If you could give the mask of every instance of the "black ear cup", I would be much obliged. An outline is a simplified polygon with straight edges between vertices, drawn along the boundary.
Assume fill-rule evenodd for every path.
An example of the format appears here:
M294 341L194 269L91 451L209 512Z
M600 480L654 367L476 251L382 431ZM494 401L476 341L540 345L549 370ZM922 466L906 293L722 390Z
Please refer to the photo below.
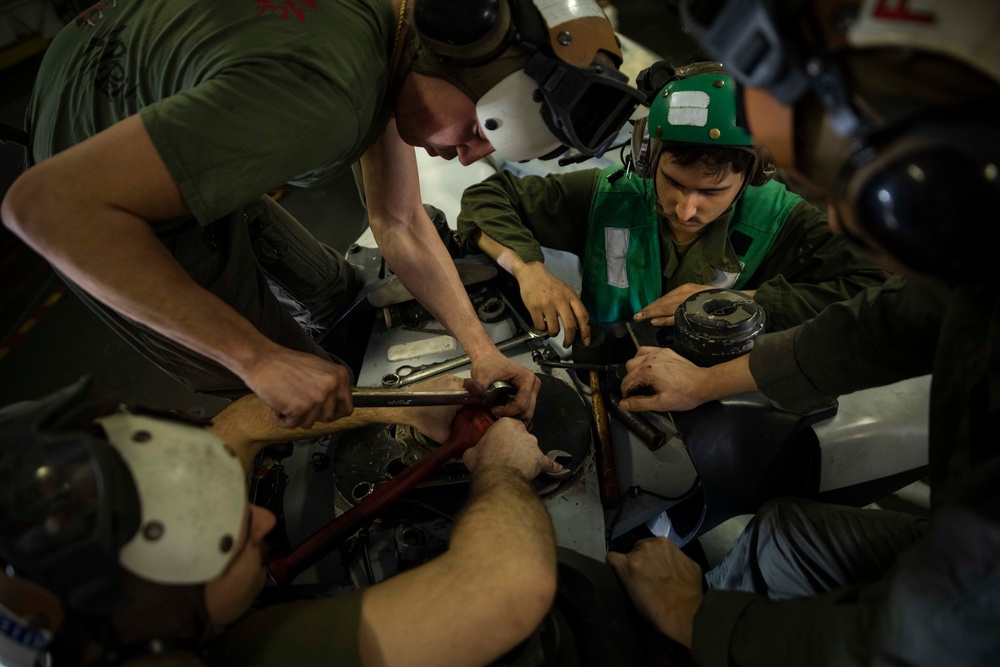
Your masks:
M985 121L958 123L954 116L949 122L914 125L886 140L876 141L860 152L849 162L841 179L841 194L851 205L856 221L880 247L908 267L922 274L950 281L966 282L990 279L996 275L995 265L1000 239L1000 225L996 220L1000 197L1000 128Z
M754 146L754 160L748 176L748 184L756 187L763 186L773 178L776 170L771 158L771 153L765 146Z
M656 167L655 162L659 153L661 142L651 138L646 131L648 118L644 117L636 120L632 132L632 143L631 141L633 168L636 175L642 178L653 178Z
M415 0L413 18L414 24L423 44L437 55L452 60L473 63L486 61L494 57L506 48L511 27L511 11L507 0Z

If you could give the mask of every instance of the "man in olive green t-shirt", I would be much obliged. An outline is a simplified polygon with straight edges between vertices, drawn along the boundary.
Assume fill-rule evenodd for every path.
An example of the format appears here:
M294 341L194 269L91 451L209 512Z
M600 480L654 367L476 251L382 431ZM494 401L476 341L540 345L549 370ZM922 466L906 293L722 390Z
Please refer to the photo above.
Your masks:
M351 295L351 268L320 246L264 194L287 183L305 184L361 161L370 224L385 259L409 290L456 336L472 359L472 377L483 387L496 380L511 380L520 391L503 413L531 415L539 383L533 374L499 353L478 320L453 265L422 206L413 146L468 164L500 148L512 159L533 158L568 144L584 152L601 153L638 101L617 70L622 55L606 18L595 1L536 4L525 0L480 4L445 0L366 0L348 3L325 0L230 0L196 4L180 0L118 0L97 5L59 32L44 58L30 105L31 166L8 191L2 210L3 221L83 293L111 326L161 367L196 390L232 393L255 392L290 427L335 419L351 412L349 371L331 361L281 307L282 291L334 313ZM285 251L313 272L298 285L299 271L282 274L260 264ZM596 91L607 106L582 108L566 88ZM559 32L578 36L564 44L549 36ZM539 113L517 113L528 105Z

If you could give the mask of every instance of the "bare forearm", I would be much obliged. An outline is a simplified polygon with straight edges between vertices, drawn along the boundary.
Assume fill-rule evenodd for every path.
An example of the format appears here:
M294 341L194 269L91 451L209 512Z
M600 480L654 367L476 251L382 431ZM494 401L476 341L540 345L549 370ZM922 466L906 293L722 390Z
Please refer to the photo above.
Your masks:
M255 395L248 395L234 402L215 417L209 430L226 442L238 456L248 472L251 468L254 457L265 447L274 443L309 439L373 424L391 424L400 423L414 425L412 418L417 408L358 408L352 414L332 422L317 422L308 428L287 428L280 426L274 412Z
M273 345L248 322L215 296L192 281L157 238L144 220L122 210L77 200L66 200L56 196L47 196L45 200L34 203L29 212L18 217L17 233L56 268L98 300L126 316L201 354L217 360L239 376Z
M556 541L550 517L532 487L517 470L503 466L479 466L474 472L469 501L452 534L448 555L452 560L453 585L459 590L464 588L469 599L479 596L484 600L496 601L493 626L497 626L496 619L504 619L511 634L506 639L494 638L502 642L516 642L532 631L551 604L555 591L556 567Z
M427 310L454 335L472 358L493 348L493 343L476 315L453 262L426 215L419 215L408 223L390 223L373 226L378 244L389 265L407 288Z
M440 557L368 589L363 597L360 649L365 664L449 667L489 664L529 635L539 624L554 598L556 575L555 540L544 508L526 481L515 469L499 466L493 469L476 469L469 506L456 525L449 550ZM454 650L454 638L461 637L462 651Z
M504 559L498 552L532 550L543 560L555 565L555 538L550 517L531 486L517 470L503 465L484 465L477 468L473 476L469 502L452 535L451 551L487 549L499 559Z
M742 393L757 391L758 387L749 369L749 354L737 358L710 368L706 376L706 381L703 387L705 401L715 400Z

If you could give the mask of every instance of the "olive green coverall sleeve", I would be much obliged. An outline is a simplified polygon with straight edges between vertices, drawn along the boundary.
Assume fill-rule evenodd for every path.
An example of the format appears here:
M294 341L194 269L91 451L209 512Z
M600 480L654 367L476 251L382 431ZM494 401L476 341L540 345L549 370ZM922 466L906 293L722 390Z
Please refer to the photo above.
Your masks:
M600 170L590 169L563 174L518 177L506 171L499 172L465 190L457 223L459 239L465 252L479 252L475 231L481 230L500 243L514 251L526 262L543 261L542 246L582 255L584 247L592 197Z
M792 212L767 256L744 289L756 290L755 299L768 314L768 330L777 331L795 326L813 317L831 303L849 299L865 289L882 284L891 274L877 268L853 249L849 240L829 229L825 214L807 202L802 202Z
M1000 404L995 341L1000 315L1000 302L992 285L950 289L893 278L879 289L865 290L851 301L834 304L801 327L759 337L749 356L750 369L762 392L788 409L804 411L844 393L933 372L934 380L930 410L929 475L932 492L932 519L927 536L902 554L882 578L836 589L822 595L775 601L748 592L708 591L694 619L693 653L704 667L913 665L918 666L995 664L999 649L1000 577L995 558L1000 546L1000 495L996 481L999 468L994 426Z

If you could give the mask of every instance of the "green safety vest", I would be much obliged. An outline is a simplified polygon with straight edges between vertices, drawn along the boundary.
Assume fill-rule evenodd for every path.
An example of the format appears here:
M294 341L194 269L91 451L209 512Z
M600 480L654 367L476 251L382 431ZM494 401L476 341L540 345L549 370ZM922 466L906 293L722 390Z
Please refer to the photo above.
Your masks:
M581 299L591 315L592 320L601 323L630 320L635 313L662 296L662 275L658 217L654 209L657 202L653 179L623 177L610 184L607 177L621 168L616 166L604 168L599 176L592 200L582 266L584 274ZM729 227L729 236L742 268L732 287L741 289L764 260L788 216L802 200L775 180L761 186L747 188L737 202Z

